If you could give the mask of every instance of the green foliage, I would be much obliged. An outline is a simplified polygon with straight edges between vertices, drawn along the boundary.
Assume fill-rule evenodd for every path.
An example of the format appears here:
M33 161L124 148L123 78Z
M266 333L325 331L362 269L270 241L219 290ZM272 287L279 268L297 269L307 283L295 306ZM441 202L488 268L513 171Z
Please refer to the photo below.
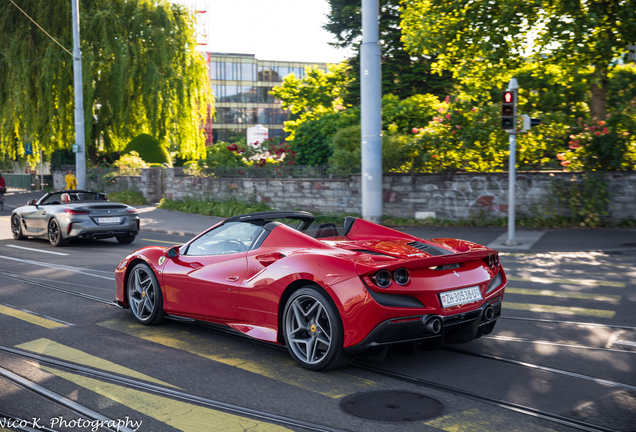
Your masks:
M563 206L569 209L571 214L571 219L581 227L597 227L604 226L604 218L608 216L608 205L610 201L608 193L608 182L602 174L581 174L579 175L573 175L569 180L563 181L555 180L552 184L551 188L553 197L559 206Z
M559 65L568 75L568 79L574 79L579 70L591 68L587 86L593 92L589 105L591 116L603 120L605 116L608 72L616 65L615 59L627 54L629 44L636 39L636 10L632 1L612 0L600 2L572 2L568 0L543 0L532 2L521 0L404 0L402 20L403 40L412 55L439 55L433 69L440 71L453 71L455 77L462 82L475 84L472 92L485 93L496 82L505 83L512 76L512 72L531 59L541 63Z
M434 56L430 58L409 54L404 47L400 25L400 0L379 0L379 40L382 56L382 88L384 94L393 94L402 99L418 94L433 94L439 98L443 97L450 92L454 82L449 72L435 73L431 70L431 66L434 62ZM351 80L347 86L347 91L344 99L346 104L360 105L360 45L362 24L361 19L361 0L328 0L331 10L327 16L328 21L324 28L335 36L336 41L333 45L343 48L352 48L354 52L348 62L351 67Z
M219 168L262 167L268 166L289 165L295 164L296 154L288 143L284 142L281 143L279 138L268 139L256 145L248 145L244 137L236 143L229 144L222 141L208 147L206 158L198 161L198 162L186 163L186 172L191 175L203 175L208 171Z
M51 169L55 170L60 169L62 165L76 165L76 158L75 154L69 149L59 149L52 152L50 157L51 159Z
M433 117L437 114L438 110L442 105L437 97L431 94L419 94L400 100L394 94L388 94L383 97L382 102L382 111L383 129L386 129L393 124L397 126L397 131L404 134L411 132L412 128L420 125L424 125L431 121Z
M292 150L296 152L296 163L300 165L326 165L328 162L333 150L329 143L333 134L340 130L360 123L360 112L359 108L353 108L336 113L325 115L316 120L305 121L298 129L296 133L296 138L291 143Z
M212 200L206 201L199 201L188 199L183 201L173 200L168 200L163 198L157 208L180 211L187 213L199 214L226 218L243 214L255 212L268 211L272 209L264 203L247 203L234 200L216 201Z
M306 68L306 76L302 79L295 77L294 73L285 77L281 86L274 87L270 93L282 102L282 107L290 109L292 116L296 118L285 122L285 131L290 133L288 141L294 140L296 131L305 121L317 119L326 114L331 114L343 109L343 98L348 79L348 67L346 63L334 65L329 65L327 73L317 68Z
M135 151L146 163L158 163L160 164L165 163L171 166L171 160L170 155L163 145L158 140L147 134L140 134L129 142L122 153L127 154Z
M119 151L133 137L143 133L150 133L185 158L203 156L205 138L201 127L212 99L207 70L203 56L196 49L193 14L185 7L163 0L81 0L79 5L83 77L85 140L88 154L95 164L99 142L108 151ZM49 154L56 149L69 148L74 141L74 102L72 57L38 28L12 4L7 3L0 10L0 157L15 158L24 154L20 142L29 141L33 143L34 155L27 157L30 163L39 160L39 151ZM68 50L72 47L71 1L20 1L20 7Z
M148 203L144 196L139 192L131 190L126 190L119 192L113 192L108 195L109 201L122 203L133 206L147 205Z
M114 172L115 176L119 176L140 175L140 170L143 168L148 168L148 164L141 158L137 152L133 150L133 151L120 157L120 159L113 164L117 169L118 167L118 172Z

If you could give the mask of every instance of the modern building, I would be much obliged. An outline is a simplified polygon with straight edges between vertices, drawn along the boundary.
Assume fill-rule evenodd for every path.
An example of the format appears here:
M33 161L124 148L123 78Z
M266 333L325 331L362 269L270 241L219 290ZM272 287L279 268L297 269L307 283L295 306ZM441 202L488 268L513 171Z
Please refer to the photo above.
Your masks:
M212 142L222 141L230 142L240 137L245 137L247 128L260 124L269 129L269 138L284 137L284 122L289 119L289 111L282 108L281 103L269 94L273 87L280 85L284 77L292 73L299 78L305 78L305 67L317 67L322 70L327 71L327 63L290 62L286 61L266 61L258 60L251 54L210 53L205 52L215 101L216 114L212 126Z

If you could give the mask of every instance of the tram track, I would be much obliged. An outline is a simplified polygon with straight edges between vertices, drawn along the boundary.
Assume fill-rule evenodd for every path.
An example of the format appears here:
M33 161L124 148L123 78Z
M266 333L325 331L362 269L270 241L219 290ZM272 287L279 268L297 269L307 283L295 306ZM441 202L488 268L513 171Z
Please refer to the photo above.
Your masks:
M0 351L8 354L58 367L87 376L108 381L120 385L186 402L222 411L263 421L319 432L346 432L346 430L332 427L250 408L199 396L193 395L180 391L101 371L91 368L9 347L0 346ZM54 393L36 385L37 387L31 386L27 389L64 406L63 396L56 398ZM0 376L24 387L21 383L28 383L29 381L5 369L0 368ZM75 409L68 407L80 413L82 407L78 405ZM46 396L48 391L50 395Z
M64 368L84 374L101 378L121 384L188 402L267 421L318 431L342 431L340 430L295 419L196 396L104 372L12 348L0 346L0 351ZM550 421L580 430L595 432L618 432L612 429L521 405L481 395L477 393L389 371L379 368L353 363L351 367L409 383L466 397L530 416ZM568 376L572 378L588 380L598 384L626 389L630 391L636 391L636 387L626 384L547 367L485 354L478 354L456 349L445 349L449 351L483 358L489 360L503 362L519 366ZM40 287L118 307L117 303L90 295L30 280L22 275L0 270L0 276ZM502 319L556 323L569 325L594 326L634 330L636 327L608 325L606 324L513 317L502 317ZM632 353L625 350L611 350L616 351ZM598 348L581 346L577 348Z

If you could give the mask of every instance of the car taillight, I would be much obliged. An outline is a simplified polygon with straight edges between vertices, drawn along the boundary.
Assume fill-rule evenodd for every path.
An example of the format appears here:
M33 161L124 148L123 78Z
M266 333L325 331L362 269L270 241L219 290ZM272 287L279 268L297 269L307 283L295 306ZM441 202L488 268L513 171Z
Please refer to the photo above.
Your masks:
M89 211L83 210L79 210L67 208L65 208L64 211L64 213L69 214L89 214Z
M138 213L137 209L135 208L129 208L131 209L127 209L127 213L136 213L134 214Z

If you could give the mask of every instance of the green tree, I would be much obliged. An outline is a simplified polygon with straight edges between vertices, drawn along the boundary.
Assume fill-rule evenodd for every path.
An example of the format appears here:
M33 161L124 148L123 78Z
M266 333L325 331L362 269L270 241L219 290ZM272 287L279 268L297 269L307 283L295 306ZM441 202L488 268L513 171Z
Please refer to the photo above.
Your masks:
M205 139L200 128L212 99L204 58L197 52L192 13L183 7L161 0L80 0L80 25L87 152L94 161L100 144L108 151L121 150L131 138L141 133L149 133L183 157L195 158L205 155ZM60 46L38 28L17 8L8 2L0 9L0 156L13 158L23 155L22 141L32 141L36 155L41 148L47 154L59 148L69 148L74 141L74 105L72 56L65 50L72 48L71 1L22 0L19 7L58 41Z
M131 140L123 151L123 155L129 154L133 152L145 162L148 163L155 163L172 165L172 163L170 155L166 149L158 140L147 134L141 134Z
M294 119L285 122L285 131L290 133L287 141L292 141L295 136L295 132L301 124L309 120L316 119L324 115L334 113L343 108L343 98L348 79L348 66L345 62L335 65L329 65L327 73L315 67L306 69L306 77L301 79L292 74L285 77L281 85L273 88L270 94L281 101L283 108L289 109Z
M511 71L517 68L529 58L560 66L571 74L590 68L589 88L592 95L589 106L591 116L604 121L607 110L607 89L608 75L615 66L617 60L628 55L628 45L636 40L636 3L632 0L578 1L562 0L539 0L530 2L523 0L403 0L402 28L406 47L414 55L438 55L435 70L450 70L461 80L477 79L482 87L492 86L493 78L508 79Z
M402 34L400 23L401 19L399 5L401 0L380 0L379 21L379 41L381 46L382 60L382 88L383 94L395 94L400 100L414 95L430 93L442 98L449 94L454 83L449 72L444 72L440 75L431 71L433 58L419 55L412 55L406 51L401 40ZM331 10L327 17L328 21L323 27L335 36L336 40L332 45L342 48L354 48L355 54L348 61L351 67L351 80L347 88L346 104L358 105L360 98L360 47L362 26L361 19L361 0L328 0Z

